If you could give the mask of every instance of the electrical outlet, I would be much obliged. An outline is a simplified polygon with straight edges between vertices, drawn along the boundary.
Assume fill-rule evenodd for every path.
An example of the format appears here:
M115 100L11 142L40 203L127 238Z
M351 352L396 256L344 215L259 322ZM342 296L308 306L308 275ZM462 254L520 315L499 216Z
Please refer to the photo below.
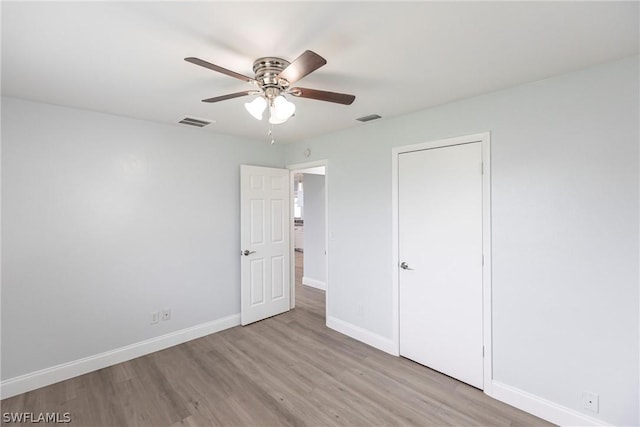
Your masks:
M593 412L598 413L599 411L599 397L597 394L585 391L583 391L582 396L583 407Z
M167 308L164 308L161 313L161 317L162 321L167 321L171 319L171 309Z
M156 311L150 313L150 323L153 324L157 324L159 321L159 313Z
M356 315L359 317L363 317L364 315L364 307L362 303L358 303L357 305L356 303Z

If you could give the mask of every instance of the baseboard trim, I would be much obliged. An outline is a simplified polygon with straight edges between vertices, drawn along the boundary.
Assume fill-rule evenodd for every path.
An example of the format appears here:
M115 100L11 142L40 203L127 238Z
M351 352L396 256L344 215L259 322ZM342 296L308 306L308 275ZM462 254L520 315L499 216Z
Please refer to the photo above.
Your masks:
M318 289L327 291L325 290L327 289L326 282L307 277L303 276L302 280L302 284L308 286Z
M328 316L326 326L348 336L392 355L398 356L397 348L391 339L373 333L365 329L334 317Z
M240 314L235 314L223 318L146 340L102 353L26 374L0 382L0 398L4 399L97 370L120 363L214 333L236 326L240 324Z
M524 411L530 413L555 424L562 426L607 426L611 424L582 413L508 385L493 380L490 396L494 398Z

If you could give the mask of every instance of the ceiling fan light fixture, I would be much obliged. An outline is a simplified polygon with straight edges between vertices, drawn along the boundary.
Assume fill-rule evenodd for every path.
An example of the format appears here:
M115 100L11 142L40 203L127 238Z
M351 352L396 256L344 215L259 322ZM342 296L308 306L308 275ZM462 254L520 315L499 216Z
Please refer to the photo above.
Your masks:
M213 103L250 95L259 95L251 102L245 103L245 107L250 114L258 120L262 120L263 115L267 107L269 107L269 124L280 124L285 122L295 114L296 106L285 98L283 94L310 99L348 105L354 102L356 96L347 94L297 87L291 87L291 85L327 63L326 59L314 52L307 50L292 62L276 57L264 57L256 59L253 65L254 77L249 77L195 57L186 57L185 61L240 80L255 85L258 90L249 90L203 99L202 102Z
M281 124L287 121L287 119L279 117L278 116L275 111L275 107L271 106L270 109L270 114L269 123L274 125Z
M254 117L258 120L262 120L262 116L267 106L267 102L265 98L261 96L257 96L252 102L244 104L247 111Z
M270 118L269 122L272 124L280 124L286 122L295 112L295 104L286 100L284 96L280 95L275 97L272 103L270 110Z

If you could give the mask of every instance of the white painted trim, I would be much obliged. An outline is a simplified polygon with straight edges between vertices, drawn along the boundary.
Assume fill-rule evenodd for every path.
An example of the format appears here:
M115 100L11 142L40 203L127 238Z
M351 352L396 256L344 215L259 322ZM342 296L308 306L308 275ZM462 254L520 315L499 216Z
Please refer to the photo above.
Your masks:
M391 202L392 210L392 275L391 279L392 287L391 305L392 309L392 335L391 339L395 350L395 354L399 356L400 352L399 331L399 236L399 216L398 195L399 173L399 156L401 147L392 149L392 188L391 194L392 198Z
M483 134L477 135L482 137L481 143L482 147L483 173L483 211L482 215L483 227L483 332L484 366L483 391L488 394L492 392L493 380L492 334L492 240L492 231L491 208L492 204L491 195L491 137L489 132Z
M323 281L303 276L302 280L302 284L308 286L322 290L326 290L326 283Z
M397 352L393 342L391 339L381 336L363 328L333 317L327 317L327 327L328 327L352 338L362 342L380 350L395 356L399 355Z
M290 242L289 248L290 248L289 262L290 268L290 309L294 309L296 304L295 273L295 224L294 217L295 219L294 188L294 175L295 171L290 170L289 179L290 183L289 184L290 199L289 203L290 209L289 220L290 234L289 232Z
M410 145L394 147L392 149L392 153L397 154L424 150L451 146L476 142L481 142L490 139L490 132L484 132L475 134L457 137L448 138Z
M286 169L297 171L305 169L311 169L319 167L327 167L328 161L325 159L320 159L322 160L317 160L303 163L291 164L286 166ZM325 175L326 173L326 168L325 170Z
M492 311L491 284L492 277L491 266L491 169L490 132L486 132L471 135L444 139L417 144L392 148L392 279L392 343L395 349L393 354L400 354L399 330L399 236L398 175L399 171L398 167L399 155L403 153L477 142L481 142L484 169L483 178L483 246L484 259L483 274L483 342L485 353L483 371L483 389L486 394L491 394L492 382Z
M290 254L292 262L290 262L291 269L290 270L291 283L293 284L291 294L291 308L295 307L295 283L294 240L294 228L293 187L294 173L298 171L311 168L325 167L325 249L326 253L325 260L325 317L328 327L329 311L330 307L329 288L330 279L329 276L329 258L330 254L329 239L329 165L328 159L323 159L304 163L287 165L286 168L290 170L290 196L291 200L290 205L291 209L290 220L291 237Z
M489 395L494 398L515 407L558 425L565 426L606 426L610 424L545 399L508 385L493 380L492 387L492 391Z
M97 370L120 363L211 334L240 325L240 313L177 331L105 352L23 375L0 382L0 397L4 399Z

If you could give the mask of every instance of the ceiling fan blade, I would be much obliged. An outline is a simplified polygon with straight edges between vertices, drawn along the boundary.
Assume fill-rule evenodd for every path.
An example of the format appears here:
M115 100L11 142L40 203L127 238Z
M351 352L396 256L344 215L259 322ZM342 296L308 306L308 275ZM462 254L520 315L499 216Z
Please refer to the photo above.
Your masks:
M221 101L231 99L248 95L257 93L255 92L257 91L249 90L251 91L246 91L234 93L216 97L205 99L201 101L203 102L212 103Z
M256 83L255 79L249 77L210 63L201 59L193 57L188 57L183 60L209 69L238 79L247 82L252 83Z
M324 58L314 52L307 50L287 66L277 77L279 79L285 79L291 84L301 79L312 72L326 64L328 62Z
M342 104L349 105L353 103L356 97L353 95L305 88L296 87L287 91L292 95L298 97L306 98L324 101Z

